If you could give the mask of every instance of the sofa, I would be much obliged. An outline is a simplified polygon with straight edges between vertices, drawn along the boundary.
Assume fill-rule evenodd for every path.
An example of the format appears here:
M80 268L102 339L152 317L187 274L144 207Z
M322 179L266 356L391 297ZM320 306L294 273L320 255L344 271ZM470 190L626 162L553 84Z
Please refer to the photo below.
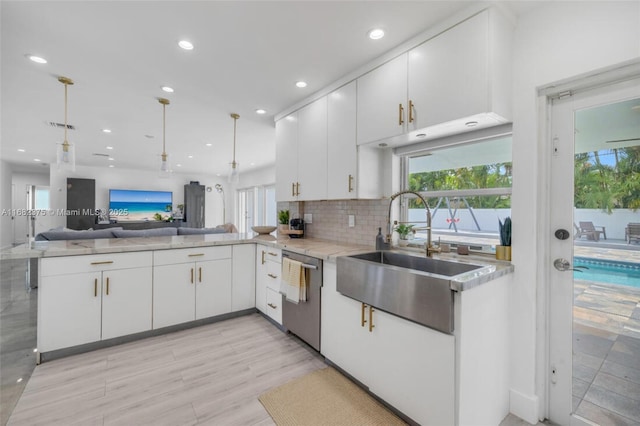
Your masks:
M36 241L82 240L89 239L122 238L150 237L163 236L188 235L214 234L232 232L237 232L236 228L231 224L226 224L213 228L194 228L182 227L176 228L172 227L147 229L143 230L126 230L121 227L93 230L73 230L66 228L56 228L37 234L35 238Z

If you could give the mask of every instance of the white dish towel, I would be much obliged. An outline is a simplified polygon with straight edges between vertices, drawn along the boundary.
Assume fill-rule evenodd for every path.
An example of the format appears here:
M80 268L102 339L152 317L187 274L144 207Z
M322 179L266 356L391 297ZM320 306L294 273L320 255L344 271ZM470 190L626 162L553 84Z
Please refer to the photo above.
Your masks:
M282 259L282 275L280 291L285 296L287 301L298 304L301 301L305 302L307 300L306 289L306 271L303 267L301 262L284 257Z

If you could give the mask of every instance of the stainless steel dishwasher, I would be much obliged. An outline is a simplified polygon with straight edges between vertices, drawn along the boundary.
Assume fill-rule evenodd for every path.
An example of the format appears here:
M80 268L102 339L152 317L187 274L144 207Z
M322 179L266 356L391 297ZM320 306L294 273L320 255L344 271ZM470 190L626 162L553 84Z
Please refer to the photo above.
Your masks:
M320 352L320 332L321 298L322 276L322 260L316 258L298 254L283 250L282 257L301 262L307 273L307 301L302 301L297 304L287 301L285 296L281 296L283 300L282 304L283 308L282 315L284 328L297 336L316 350Z

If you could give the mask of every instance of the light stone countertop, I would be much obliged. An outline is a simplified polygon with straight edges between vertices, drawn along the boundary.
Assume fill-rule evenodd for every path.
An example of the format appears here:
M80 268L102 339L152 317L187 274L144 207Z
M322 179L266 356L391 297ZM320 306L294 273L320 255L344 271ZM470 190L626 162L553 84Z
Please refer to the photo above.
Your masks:
M244 234L235 233L152 237L95 239L85 240L43 241L33 242L0 251L0 260L11 259L42 258L68 256L162 250L225 245L258 243L321 259L333 263L337 257L359 254L374 251L372 246L352 245L313 238L291 238L287 236L259 235L252 232ZM451 290L460 291L467 290L502 276L513 272L514 266L508 262L501 262L487 256L473 255L463 256L451 253L434 254L436 259L481 265L486 267L462 274L452 278ZM424 256L424 251L413 249L393 250L415 256Z

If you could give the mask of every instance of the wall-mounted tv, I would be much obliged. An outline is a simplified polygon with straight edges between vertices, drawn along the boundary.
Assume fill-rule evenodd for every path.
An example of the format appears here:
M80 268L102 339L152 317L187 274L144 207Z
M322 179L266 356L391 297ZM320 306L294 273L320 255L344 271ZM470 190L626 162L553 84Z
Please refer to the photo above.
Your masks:
M157 213L163 217L171 215L172 209L172 192L168 191L123 190L121 189L110 189L109 196L109 213L110 219L120 222L129 221L149 221L154 220Z

